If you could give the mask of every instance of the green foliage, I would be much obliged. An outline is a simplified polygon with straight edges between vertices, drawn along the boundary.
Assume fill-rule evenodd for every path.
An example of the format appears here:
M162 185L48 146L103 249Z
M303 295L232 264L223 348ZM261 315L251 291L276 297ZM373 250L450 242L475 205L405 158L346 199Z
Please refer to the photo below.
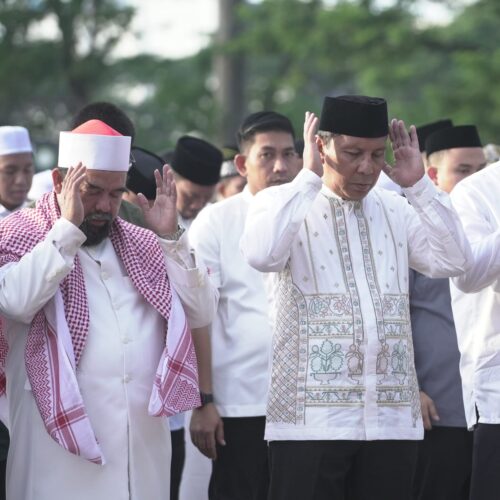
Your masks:
M456 16L446 25L425 25L415 14L416 1L394 0L390 7L382 6L375 0L263 0L243 3L237 12L241 28L232 41L223 45L215 43L195 56L179 60L168 60L145 55L113 61L109 53L129 27L134 12L117 0L62 0L14 1L0 0L0 96L1 122L25 124L38 139L56 139L58 130L66 128L73 113L86 102L99 99L111 100L124 108L136 123L138 134L136 143L159 152L171 148L179 136L186 133L197 133L215 141L221 109L214 96L214 55L227 53L243 57L246 63L244 91L246 110L273 109L289 115L299 129L306 109L319 112L324 94L357 93L387 97L390 113L411 123L420 124L449 116L457 123L476 123L484 141L500 142L500 95L494 89L500 73L500 3L495 0L478 0L474 2L447 2ZM55 20L57 36L48 40L33 39L32 28L50 16Z

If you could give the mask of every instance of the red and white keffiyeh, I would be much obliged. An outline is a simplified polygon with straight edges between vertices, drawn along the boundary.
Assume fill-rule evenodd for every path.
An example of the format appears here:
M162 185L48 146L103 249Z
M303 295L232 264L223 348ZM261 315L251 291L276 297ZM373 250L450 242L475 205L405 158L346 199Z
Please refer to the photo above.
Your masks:
M104 464L104 459L87 415L76 377L75 370L84 349L89 327L89 311L81 262L76 255L73 269L63 280L56 295L35 316L31 324L26 344L25 357L26 370L35 400L49 435L65 449L94 463ZM195 351L183 308L168 280L163 253L155 235L151 232L116 218L109 236L116 252L137 290L165 319L165 346L156 373L148 410L152 416L168 416L197 407L200 403ZM18 211L0 223L0 267L10 262L16 262L42 240L61 215L55 193L48 193L38 201L35 208ZM8 352L8 345L0 326L0 395L6 395L5 363Z

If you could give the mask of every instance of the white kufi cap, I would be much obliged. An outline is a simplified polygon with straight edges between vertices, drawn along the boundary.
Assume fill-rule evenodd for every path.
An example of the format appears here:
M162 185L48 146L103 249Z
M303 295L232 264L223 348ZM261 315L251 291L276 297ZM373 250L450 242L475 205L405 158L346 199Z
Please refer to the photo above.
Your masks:
M28 131L26 128L19 126L0 126L0 156L6 155L24 153L32 153L33 151Z
M87 121L70 132L60 132L58 166L63 169L77 166L80 162L88 169L111 171L128 171L130 163L131 137L124 136L102 121L96 119Z

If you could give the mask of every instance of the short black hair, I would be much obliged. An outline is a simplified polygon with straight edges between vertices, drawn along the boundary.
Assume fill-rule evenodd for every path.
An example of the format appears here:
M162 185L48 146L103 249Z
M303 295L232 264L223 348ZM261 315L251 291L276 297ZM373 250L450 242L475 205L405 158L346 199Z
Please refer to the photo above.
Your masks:
M248 115L243 121L236 135L238 146L241 153L243 149L243 146L249 142L253 141L254 136L259 133L274 131L289 133L295 141L295 134L293 126L290 120L285 116L273 111L261 111Z
M135 135L135 128L132 122L125 112L117 106L111 103L103 101L97 102L89 103L80 110L73 119L71 128L73 129L86 122L93 119L97 119L102 121L114 129L122 135L131 137L133 143Z

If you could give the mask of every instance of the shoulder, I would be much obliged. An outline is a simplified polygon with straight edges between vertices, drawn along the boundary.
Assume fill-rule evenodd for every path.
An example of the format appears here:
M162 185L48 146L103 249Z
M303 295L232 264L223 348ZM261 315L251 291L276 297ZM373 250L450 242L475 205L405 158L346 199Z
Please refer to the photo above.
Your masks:
M465 197L466 198L472 195L476 197L497 199L500 186L500 162L495 163L487 166L485 168L461 181L453 190L450 195L453 202L455 202Z

